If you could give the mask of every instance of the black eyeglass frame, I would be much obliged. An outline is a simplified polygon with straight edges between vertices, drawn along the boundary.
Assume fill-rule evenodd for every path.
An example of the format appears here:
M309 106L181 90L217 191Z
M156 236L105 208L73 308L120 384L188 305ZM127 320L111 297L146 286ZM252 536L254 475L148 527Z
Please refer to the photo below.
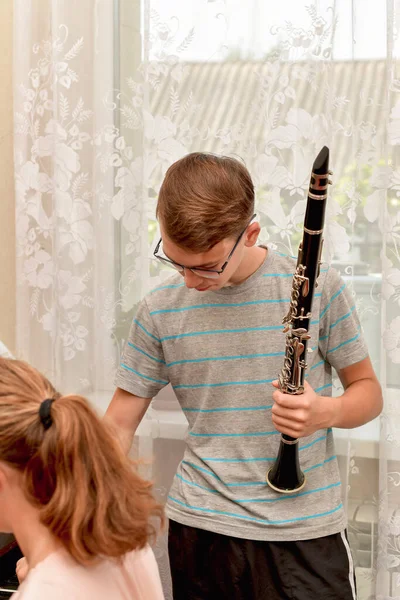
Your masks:
M154 257L158 259L162 262L171 264L172 266L179 267L184 272L185 268L195 273L196 275L196 271L199 271L217 274L219 276L223 273L227 266L231 258L244 234L249 226L253 220L257 215L257 213L254 213L249 222L244 229L240 234L222 267L218 270L214 269L210 269L199 267L188 267L175 262L167 258L162 257L156 254L158 253L162 240L161 236L159 240L155 249L153 253Z

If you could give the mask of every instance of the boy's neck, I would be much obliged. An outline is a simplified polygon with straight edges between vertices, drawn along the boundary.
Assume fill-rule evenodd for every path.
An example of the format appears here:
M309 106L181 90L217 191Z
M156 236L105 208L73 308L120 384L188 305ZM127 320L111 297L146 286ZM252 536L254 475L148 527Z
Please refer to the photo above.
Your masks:
M265 261L268 253L268 248L261 246L253 246L247 249L240 264L226 285L227 286L235 286L241 284L257 271Z

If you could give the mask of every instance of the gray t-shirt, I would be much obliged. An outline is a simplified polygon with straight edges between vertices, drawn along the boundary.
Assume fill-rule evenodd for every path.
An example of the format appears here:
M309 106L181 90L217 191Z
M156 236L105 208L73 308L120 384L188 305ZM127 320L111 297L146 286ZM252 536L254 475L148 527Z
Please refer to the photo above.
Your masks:
M269 250L263 265L242 284L217 291L200 293L186 288L180 275L176 274L146 296L140 305L125 346L116 378L117 386L137 396L152 397L170 381L189 423L184 457L179 466L168 497L167 516L180 523L240 538L259 540L293 540L310 539L339 532L347 525L341 500L340 479L331 430L320 430L299 442L300 464L307 477L305 489L293 495L278 494L266 485L266 474L276 457L280 439L271 419L273 382L282 370L285 345L282 322L288 308L296 260ZM323 264L313 304L310 333L307 378L317 393L332 396L332 367L339 370L362 360L368 355L352 297L337 272Z

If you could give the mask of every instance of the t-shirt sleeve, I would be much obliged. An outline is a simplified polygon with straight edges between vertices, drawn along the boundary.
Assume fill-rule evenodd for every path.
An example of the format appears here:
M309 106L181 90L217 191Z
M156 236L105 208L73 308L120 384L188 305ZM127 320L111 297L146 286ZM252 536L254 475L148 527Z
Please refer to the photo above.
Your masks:
M322 293L319 327L319 347L323 356L337 371L365 359L368 355L368 349L364 339L359 319L356 311L355 300L338 272L333 268L329 268Z
M143 299L139 306L136 316L131 326L128 338L125 344L115 379L116 385L132 394L145 398L153 398L168 382L168 372L165 361L161 341L158 335L157 329L151 316L145 299Z

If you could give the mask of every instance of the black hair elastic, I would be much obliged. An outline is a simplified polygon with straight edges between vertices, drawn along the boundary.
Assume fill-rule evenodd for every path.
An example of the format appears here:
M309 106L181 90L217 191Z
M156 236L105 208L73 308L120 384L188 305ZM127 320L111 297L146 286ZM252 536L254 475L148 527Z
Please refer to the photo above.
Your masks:
M54 397L49 399L45 399L41 404L39 410L39 416L45 430L49 429L53 422L51 415L51 406L54 401Z

